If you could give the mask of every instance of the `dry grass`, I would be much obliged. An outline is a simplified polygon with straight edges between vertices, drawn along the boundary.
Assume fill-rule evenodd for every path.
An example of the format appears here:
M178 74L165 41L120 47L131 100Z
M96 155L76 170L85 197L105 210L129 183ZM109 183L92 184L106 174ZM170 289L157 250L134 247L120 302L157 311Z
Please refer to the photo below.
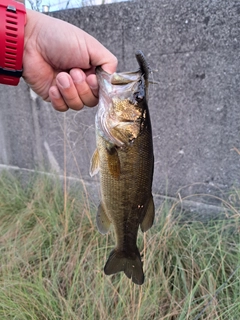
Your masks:
M44 177L35 177L28 186L23 188L18 180L6 174L2 174L0 182L0 320L53 319L62 320L97 319L138 319L195 320L240 319L240 268L240 228L238 208L234 208L234 217L221 221L210 221L206 225L199 222L182 225L172 218L172 211L167 202L159 209L154 226L146 235L139 234L139 245L144 256L145 284L140 287L131 283L123 274L108 277L103 274L103 267L113 244L112 232L108 237L100 235L95 226L96 208L90 206L83 191L69 190L64 192L59 181Z

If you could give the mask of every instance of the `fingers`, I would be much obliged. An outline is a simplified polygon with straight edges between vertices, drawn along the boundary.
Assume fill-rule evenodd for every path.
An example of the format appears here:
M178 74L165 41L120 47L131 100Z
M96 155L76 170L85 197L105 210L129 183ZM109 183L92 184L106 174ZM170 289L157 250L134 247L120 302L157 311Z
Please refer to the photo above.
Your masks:
M86 76L84 72L80 69L73 68L70 72L72 79L83 104L88 106L91 107L95 106L98 102L98 83L90 83L90 85L88 83L86 80ZM97 76L93 75L94 76L96 77Z
M93 93L95 97L99 97L98 96L99 87L97 79L96 74L89 74L91 75L87 76L86 80Z
M98 99L96 96L98 91L98 87L92 89L86 81L86 75L82 70L78 69L71 69L70 74L63 72L59 73L56 78L56 86L52 86L49 90L49 95L52 104L55 109L59 111L65 111L69 108L76 110L82 109L84 105L91 107L96 105L98 103Z
M68 107L63 99L57 86L51 86L49 90L49 96L51 103L54 108L55 109L59 111L63 112L68 110Z

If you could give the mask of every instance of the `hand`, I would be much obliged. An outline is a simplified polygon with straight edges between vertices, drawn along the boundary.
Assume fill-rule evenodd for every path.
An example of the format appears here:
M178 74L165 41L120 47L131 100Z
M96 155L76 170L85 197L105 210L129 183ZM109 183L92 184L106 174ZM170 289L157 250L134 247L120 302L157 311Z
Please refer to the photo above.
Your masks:
M65 111L69 108L76 110L80 110L84 105L89 106L95 106L98 102L98 85L95 73L95 67L101 65L105 71L112 73L116 71L117 63L116 57L94 38L82 30L68 23L34 11L27 10L27 23L25 29L25 40L23 62L23 77L33 90L45 100L50 101L55 109L61 111Z

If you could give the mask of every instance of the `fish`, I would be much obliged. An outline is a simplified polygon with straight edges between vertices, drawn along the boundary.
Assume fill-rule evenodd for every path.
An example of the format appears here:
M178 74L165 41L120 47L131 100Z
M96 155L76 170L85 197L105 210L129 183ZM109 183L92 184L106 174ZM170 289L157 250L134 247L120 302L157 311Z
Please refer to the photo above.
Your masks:
M152 192L152 187L154 164L152 133L150 117L147 101L150 69L142 52L138 50L135 55L139 66L138 70L134 71L109 74L100 67L96 67L96 74L99 85L99 103L95 119L96 143L97 147L92 157L90 167L90 175L100 174L101 201L97 211L96 224L100 233L105 234L109 231L110 226L113 225L116 239L116 246L111 252L104 268L104 274L111 275L123 271L132 282L141 286L144 282L143 265L137 243L137 239L139 227L144 232L151 228L154 222L155 210Z

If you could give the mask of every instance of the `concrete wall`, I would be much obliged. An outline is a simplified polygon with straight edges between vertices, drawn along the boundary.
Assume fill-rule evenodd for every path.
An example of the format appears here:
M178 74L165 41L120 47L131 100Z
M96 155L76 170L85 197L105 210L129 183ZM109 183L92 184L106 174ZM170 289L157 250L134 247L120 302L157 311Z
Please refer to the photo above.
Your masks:
M151 112L155 154L155 171L153 188L155 195L165 195L190 200L194 203L206 203L213 206L221 205L216 196L228 200L229 193L232 189L240 187L240 156L236 150L240 150L240 23L240 1L229 0L221 1L149 0L128 2L50 13L55 17L65 20L89 32L111 50L119 59L119 71L127 71L138 67L133 54L137 48L143 50L153 70L157 70L152 77L160 83L150 87L149 107ZM82 179L92 186L92 192L98 194L97 178L90 179L88 172L90 157L95 147L94 118L96 110L86 108L80 112L69 111L63 114L57 112L39 98L31 94L23 80L17 89L0 85L0 167L11 166L28 169L54 170L61 174L66 172L68 176ZM213 207L207 207L210 214Z

